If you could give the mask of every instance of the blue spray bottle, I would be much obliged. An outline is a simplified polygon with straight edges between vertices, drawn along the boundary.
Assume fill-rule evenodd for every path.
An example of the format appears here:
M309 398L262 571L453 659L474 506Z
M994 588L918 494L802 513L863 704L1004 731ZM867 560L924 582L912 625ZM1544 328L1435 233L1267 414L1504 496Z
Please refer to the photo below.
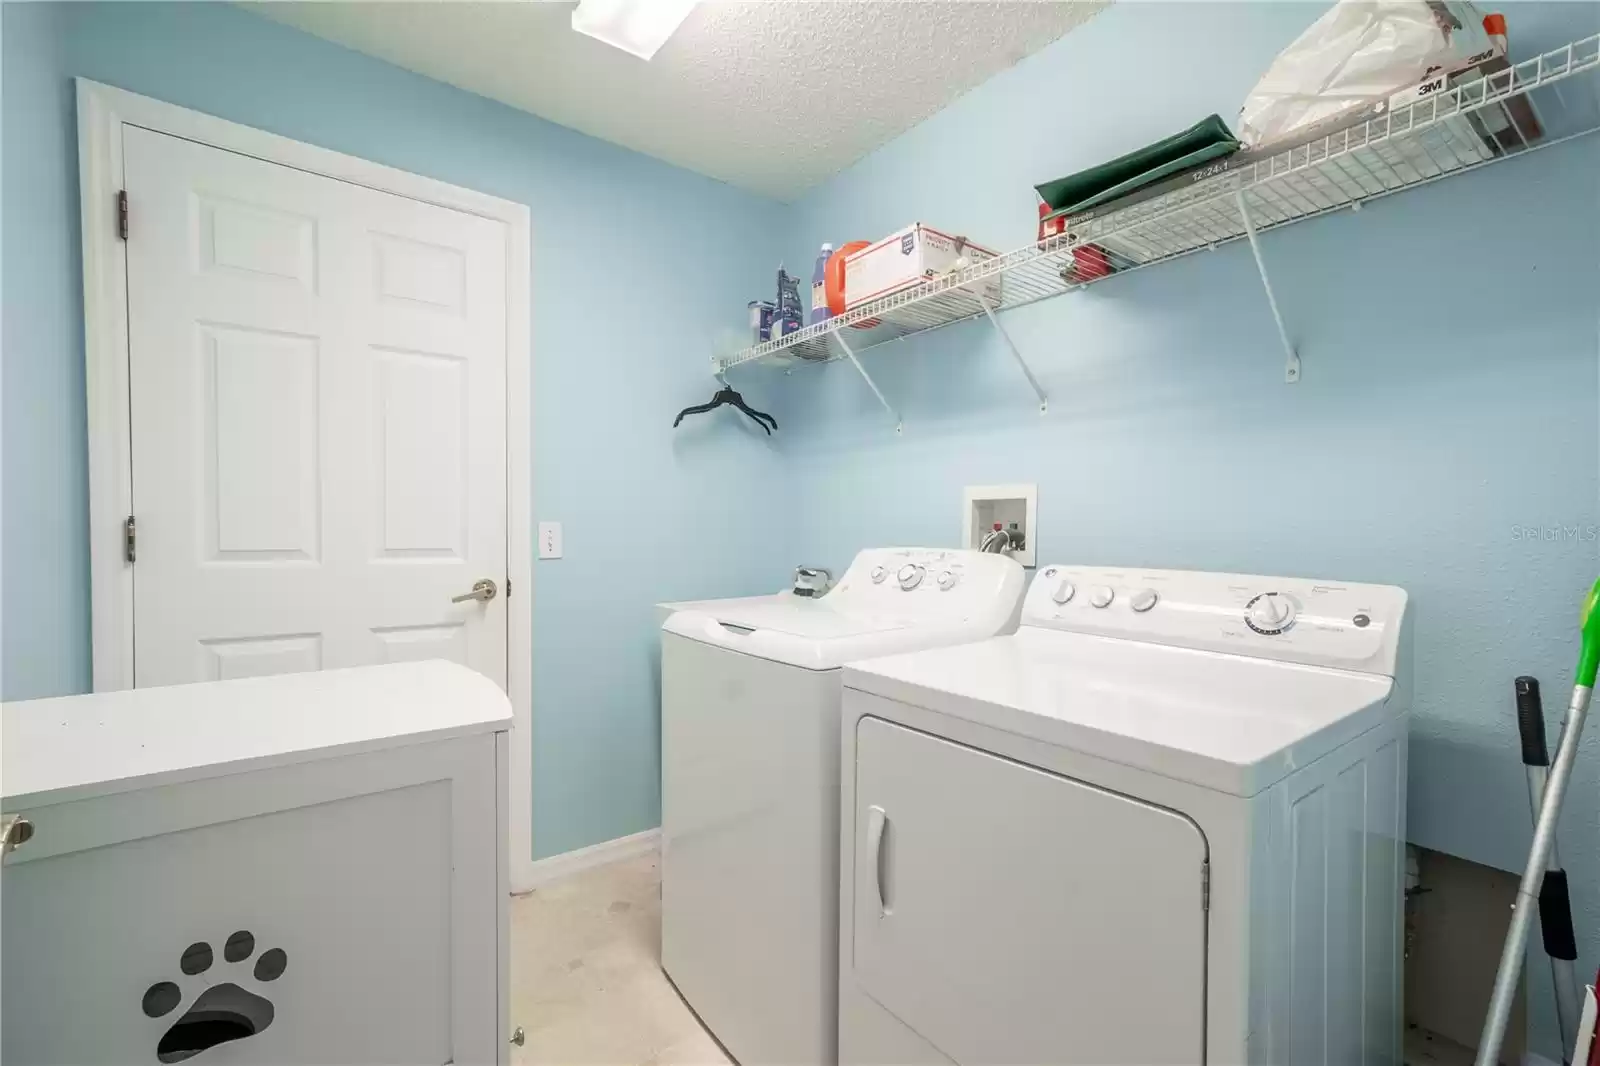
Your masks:
M813 324L825 321L833 316L828 306L826 294L826 266L833 253L832 243L824 242L815 263L812 281L811 309L808 323Z
M804 322L804 311L800 296L800 282L798 278L787 274L780 264L777 274L777 288L776 309L773 315L771 335L774 340L799 330Z

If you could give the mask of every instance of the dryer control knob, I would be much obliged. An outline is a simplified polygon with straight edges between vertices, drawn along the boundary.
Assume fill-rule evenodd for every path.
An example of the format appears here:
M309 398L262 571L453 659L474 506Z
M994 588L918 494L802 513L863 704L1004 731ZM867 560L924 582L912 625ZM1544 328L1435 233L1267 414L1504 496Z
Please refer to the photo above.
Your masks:
M917 587L921 582L925 573L924 568L913 564L908 564L900 568L897 574L897 581L902 590L909 591Z
M1288 629L1294 623L1296 608L1294 602L1289 596L1276 592L1265 592L1251 599L1246 608L1246 621L1250 628L1265 635L1276 635Z
M886 568L882 566L875 566L870 573L870 578L874 584L882 583L887 574Z
M1130 600L1130 606L1133 611L1142 613L1148 611L1155 606L1158 600L1158 594L1153 589L1139 589L1133 593Z
M1051 597L1056 604L1066 604L1072 599L1075 593L1075 587L1070 580L1063 579L1053 592Z
M938 587L942 590L947 591L955 587L959 581L959 575L952 571L942 571L938 578Z
M1091 591L1090 598L1091 605L1096 608L1105 608L1113 602L1115 594L1113 589L1108 586L1097 586Z

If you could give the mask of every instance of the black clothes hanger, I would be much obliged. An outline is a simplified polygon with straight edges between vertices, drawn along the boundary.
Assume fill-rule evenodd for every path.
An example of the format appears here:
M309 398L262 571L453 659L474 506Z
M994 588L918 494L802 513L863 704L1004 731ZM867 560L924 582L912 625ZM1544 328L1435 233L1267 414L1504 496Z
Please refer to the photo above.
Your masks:
M736 407L759 425L770 435L778 426L777 421L773 416L753 409L746 404L741 394L725 384L707 403L686 408L679 413L673 423L675 429L686 415L704 413L725 405Z

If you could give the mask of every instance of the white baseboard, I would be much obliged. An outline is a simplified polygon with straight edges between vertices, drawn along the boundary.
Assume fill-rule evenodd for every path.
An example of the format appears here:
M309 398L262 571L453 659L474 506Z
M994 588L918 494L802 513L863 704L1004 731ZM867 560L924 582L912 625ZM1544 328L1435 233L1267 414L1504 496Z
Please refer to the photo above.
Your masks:
M658 850L660 842L660 829L656 828L535 861L527 869L523 880L513 886L513 894L525 893L552 882L595 867L643 855Z

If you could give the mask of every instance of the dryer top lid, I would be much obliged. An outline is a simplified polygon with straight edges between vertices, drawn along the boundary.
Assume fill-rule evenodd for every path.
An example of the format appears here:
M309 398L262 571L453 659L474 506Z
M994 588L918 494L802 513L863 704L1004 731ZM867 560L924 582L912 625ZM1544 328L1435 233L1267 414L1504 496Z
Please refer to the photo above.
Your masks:
M846 670L844 685L1237 795L1249 796L1406 707L1409 697L1407 593L1391 586L1211 573L1051 565L1039 569L1025 600L1017 634L929 655L904 653Z
M1233 795L1250 796L1403 710L1405 699L1388 677L1024 626L1016 634L934 652L902 654L847 666L843 678L846 689L865 692Z

